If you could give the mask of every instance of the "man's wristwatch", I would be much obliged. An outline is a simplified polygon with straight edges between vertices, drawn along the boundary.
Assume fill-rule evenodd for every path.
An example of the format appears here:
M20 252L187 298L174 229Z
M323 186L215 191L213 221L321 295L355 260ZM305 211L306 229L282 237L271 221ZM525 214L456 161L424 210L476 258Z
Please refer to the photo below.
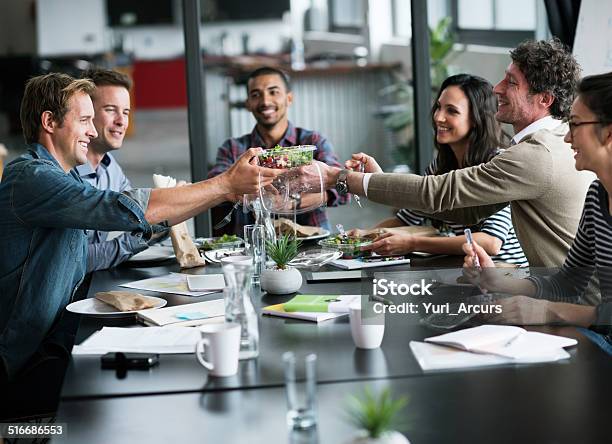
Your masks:
M335 187L336 191L341 195L345 195L349 192L347 180L348 175L350 171L350 170L346 169L343 169L340 173L336 182Z

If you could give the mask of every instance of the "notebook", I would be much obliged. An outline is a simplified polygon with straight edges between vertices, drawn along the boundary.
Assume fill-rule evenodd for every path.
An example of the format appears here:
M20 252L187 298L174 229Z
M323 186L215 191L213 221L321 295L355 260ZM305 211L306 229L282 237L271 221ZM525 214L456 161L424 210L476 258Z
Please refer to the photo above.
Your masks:
M350 305L355 302L360 302L361 295L306 295L302 294L295 297L282 305L285 312L303 312L336 313L348 313Z
M333 313L311 312L286 312L283 307L284 304L277 304L262 308L262 313L268 315L303 320L319 323L325 321L348 315L348 313Z
M223 299L216 299L216 300L200 302L169 307L153 310L142 311L137 313L137 319L147 325L154 326L165 326L169 325L188 326L193 326L224 321L225 309Z
M565 350L561 348L550 350L537 356L526 357L519 359L513 359L491 354L474 353L450 347L428 343L414 341L410 341L410 347L415 358L423 371L433 370L442 370L514 364L521 364L553 362L569 358L571 356Z
M359 271L337 271L335 272L312 272L310 276L307 280L309 282L324 282L329 281L352 280L361 280L363 274Z
M403 264L410 264L410 258L404 258L402 259L398 259L386 261L369 262L358 259L338 259L330 262L329 264L338 268L350 270L356 270L360 269L378 267L393 266Z
M520 327L500 325L484 325L470 328L424 339L426 342L458 348L470 352L495 355L515 360L533 358L540 356L547 356L553 351L578 344L575 339L536 332L527 331Z

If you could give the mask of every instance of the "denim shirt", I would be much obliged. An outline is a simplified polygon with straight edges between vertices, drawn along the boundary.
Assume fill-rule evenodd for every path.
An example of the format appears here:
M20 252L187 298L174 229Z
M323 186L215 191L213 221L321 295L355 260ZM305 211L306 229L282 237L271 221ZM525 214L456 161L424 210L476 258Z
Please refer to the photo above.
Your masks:
M85 274L87 250L86 229L130 231L147 239L151 236L151 227L143 216L151 190L132 190L131 196L111 191L101 191L83 182L74 169L66 174L52 155L41 144L31 144L27 153L6 165L0 189L0 367L3 363L9 376L13 375L38 348L75 293Z
M135 254L147 249L149 245L140 236L129 233L124 233L111 240L107 240L109 233L105 231L87 230L88 243L87 272L112 268L122 263ZM95 171L89 162L74 168L84 182L88 183L100 190L111 190L117 192L124 192L132 189L129 179L125 175L119 164L110 153L106 153Z

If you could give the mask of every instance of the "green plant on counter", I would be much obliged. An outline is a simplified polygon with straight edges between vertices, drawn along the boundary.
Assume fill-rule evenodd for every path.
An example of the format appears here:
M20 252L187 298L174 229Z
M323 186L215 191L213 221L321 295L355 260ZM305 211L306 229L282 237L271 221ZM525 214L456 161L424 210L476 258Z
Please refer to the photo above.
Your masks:
M383 123L386 128L396 133L399 140L392 155L393 160L398 164L403 164L413 167L415 160L414 142L411 128L414 120L413 111L413 89L411 84L405 80L401 80L380 90L380 96L394 104L381 107L380 113L384 119ZM452 21L451 17L445 17L438 22L435 27L429 29L430 44L431 82L433 92L437 92L441 84L449 74L449 54L452 52L456 37L452 31Z
M455 36L451 29L452 20L449 16L440 20L434 28L429 28L430 46L431 74L431 82L433 91L437 91L444 80L449 76L448 63L448 56L452 50L455 40Z
M274 241L266 241L267 254L276 264L278 268L282 270L286 269L288 263L297 256L301 241L300 241L289 235L281 235Z
M359 397L351 396L348 401L347 413L349 414L349 420L360 429L364 430L368 433L368 437L375 439L378 438L386 432L391 431L396 424L396 418L398 413L405 407L408 402L408 397L403 397L394 400L392 396L389 388L385 388L379 395L374 394L367 386L364 390L363 395Z

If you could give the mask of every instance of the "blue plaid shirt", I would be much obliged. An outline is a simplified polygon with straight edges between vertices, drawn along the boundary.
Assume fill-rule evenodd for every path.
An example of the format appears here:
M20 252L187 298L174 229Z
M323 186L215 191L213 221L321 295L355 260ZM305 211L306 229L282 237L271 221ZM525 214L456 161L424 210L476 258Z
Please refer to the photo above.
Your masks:
M313 145L318 148L314 153L314 158L331 166L339 167L341 166L331 144L327 139L317 132L293 126L290 121L284 136L277 144L283 146L306 145ZM218 150L215 166L209 172L208 178L216 176L229 169L240 156L250 147L272 148L274 146L267 146L256 127L250 133L237 138L227 139ZM330 230L325 208L319 208L297 216L296 222L301 225L312 226L319 226ZM252 214L245 214L240 211L235 211L231 224L224 228L224 232L242 235L244 225L254 223L254 218ZM333 189L328 189L327 194L327 206L335 206L347 203L349 196L341 196Z

